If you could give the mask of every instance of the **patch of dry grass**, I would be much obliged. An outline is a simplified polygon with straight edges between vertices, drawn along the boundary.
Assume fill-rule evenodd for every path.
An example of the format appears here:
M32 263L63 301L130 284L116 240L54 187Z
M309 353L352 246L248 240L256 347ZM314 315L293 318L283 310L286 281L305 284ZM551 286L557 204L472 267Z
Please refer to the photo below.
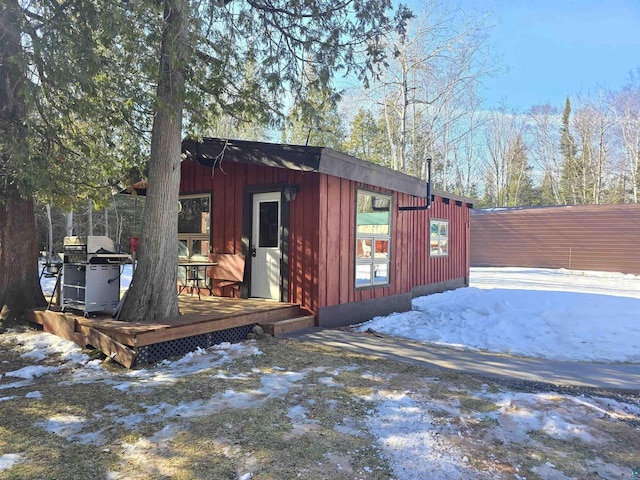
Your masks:
M479 391L494 393L504 391L504 385L459 374L451 374L314 345L282 340L258 343L263 354L239 359L216 368L172 380L123 391L114 388L114 384L127 378L125 371L110 363L108 381L69 384L70 370L34 380L30 386L0 389L0 397L16 397L0 401L0 454L21 453L23 461L0 473L2 479L69 479L106 478L109 472L117 472L119 479L237 479L249 471L254 479L387 479L395 476L365 424L375 404L368 400L375 391L404 392L427 410L434 428L444 441L463 452L467 463L479 471L478 478L513 478L517 474L529 479L544 478L537 469L548 461L569 476L587 479L606 464L628 471L640 461L640 433L632 417L628 422L607 416L592 418L588 426L604 441L587 443L577 439L562 441L539 432L530 432L527 442L507 443L496 436L498 406ZM304 372L279 395L260 393L264 376L278 376L284 372ZM41 426L51 418L83 419L76 438L48 432ZM0 372L5 373L27 365L10 346L0 343L4 362L0 364ZM219 408L228 392L248 400L236 408ZM43 398L24 398L27 393L39 390ZM0 387L16 380L3 376ZM195 415L188 407L201 409ZM593 459L602 459L594 467Z

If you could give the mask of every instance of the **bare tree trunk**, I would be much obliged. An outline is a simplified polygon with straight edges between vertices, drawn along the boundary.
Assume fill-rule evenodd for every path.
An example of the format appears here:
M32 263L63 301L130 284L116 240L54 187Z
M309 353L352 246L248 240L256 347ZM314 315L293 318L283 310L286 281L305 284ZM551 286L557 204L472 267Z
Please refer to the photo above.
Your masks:
M159 78L157 88L157 108L152 129L149 179L137 265L130 289L119 318L129 321L148 321L178 316L179 312L176 287L178 251L177 226L181 152L181 131L184 97L189 5L188 0L164 0L164 21Z
M561 198L562 168L557 150L560 143L559 133L554 118L556 114L552 106L547 104L534 107L529 114L533 122L533 126L534 130L533 135L532 156L539 170L545 172L548 185L548 191L542 194L546 193L550 196L546 198L555 204L559 204L563 203Z
M48 234L48 238L47 261L51 261L53 257L53 242L54 244L53 235L53 228L51 212L51 205L47 203L46 208L47 220Z
M408 95L408 81L407 77L408 73L407 68L406 59L401 59L401 77L402 81L400 86L401 90L401 101L400 124L400 138L399 142L400 154L400 164L402 167L402 171L407 172L409 171L406 157L407 143L407 119L409 102Z
M65 228L65 235L68 236L72 236L73 234L73 211L70 211L65 214L66 223Z
M625 169L631 183L631 199L633 203L638 203L639 199L639 194L638 190L640 183L638 176L640 173L640 109L633 109L634 104L631 100L625 99L623 106L622 114L618 119L622 136L625 161ZM626 202L626 192L623 192L623 201Z
M46 305L38 280L38 256L37 233L33 201L30 195L19 192L14 181L14 172L17 167L13 156L27 154L28 148L24 141L24 125L27 114L22 92L26 80L18 57L21 50L21 16L19 4L16 0L4 0L0 6L0 134L15 138L22 143L15 146L14 150L0 153L0 323L10 322L20 317L29 308Z
M88 200L87 210L88 224L88 232L87 234L91 236L94 234L93 215L93 204L92 200Z
M390 167L395 170L399 170L399 164L397 156L397 146L394 140L393 133L393 128L390 116L389 107L386 95L385 94L384 101L384 115L387 133L388 140L392 158Z

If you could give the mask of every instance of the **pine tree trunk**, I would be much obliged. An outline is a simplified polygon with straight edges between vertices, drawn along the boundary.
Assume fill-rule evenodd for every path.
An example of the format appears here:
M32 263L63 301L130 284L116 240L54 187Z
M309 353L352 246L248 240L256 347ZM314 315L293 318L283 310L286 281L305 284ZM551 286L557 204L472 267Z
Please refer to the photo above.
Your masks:
M178 316L177 281L178 242L177 229L182 134L181 129L184 98L189 0L164 0L165 22L161 50L160 72L157 89L157 110L153 122L149 168L149 183L145 205L137 266L120 317L124 321L149 321Z
M36 224L33 201L20 198L16 193L3 192L0 202L0 307L3 311L0 315L2 323L12 321L21 317L24 312L29 309L46 305L45 301L38 279L38 250Z
M27 309L46 304L38 280L38 251L36 225L33 201L29 195L21 196L17 190L14 174L16 170L14 157L27 153L26 145L22 144L24 138L24 122L26 118L26 107L21 93L25 81L24 72L19 69L20 62L15 60L21 50L20 36L20 8L16 0L4 0L0 6L0 135L15 139L13 150L1 152L0 163L0 323L8 322L20 317Z

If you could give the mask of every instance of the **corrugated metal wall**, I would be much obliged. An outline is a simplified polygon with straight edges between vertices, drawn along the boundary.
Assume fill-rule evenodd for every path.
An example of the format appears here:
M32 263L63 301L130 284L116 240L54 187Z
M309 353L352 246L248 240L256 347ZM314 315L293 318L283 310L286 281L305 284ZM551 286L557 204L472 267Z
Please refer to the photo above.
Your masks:
M471 266L513 266L574 269L630 273L640 275L640 204L622 204L618 205L601 205L538 207L517 209L501 209L473 210L471 216Z

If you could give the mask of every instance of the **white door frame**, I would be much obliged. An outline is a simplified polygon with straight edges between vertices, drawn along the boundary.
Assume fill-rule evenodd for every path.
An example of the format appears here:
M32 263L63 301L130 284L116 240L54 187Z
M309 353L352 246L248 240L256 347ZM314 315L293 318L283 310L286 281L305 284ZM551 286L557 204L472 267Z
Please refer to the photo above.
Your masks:
M251 245L250 249L251 269L250 297L265 298L279 301L281 297L282 276L281 271L282 249L282 199L281 190L262 193L255 193L252 197L251 226Z

